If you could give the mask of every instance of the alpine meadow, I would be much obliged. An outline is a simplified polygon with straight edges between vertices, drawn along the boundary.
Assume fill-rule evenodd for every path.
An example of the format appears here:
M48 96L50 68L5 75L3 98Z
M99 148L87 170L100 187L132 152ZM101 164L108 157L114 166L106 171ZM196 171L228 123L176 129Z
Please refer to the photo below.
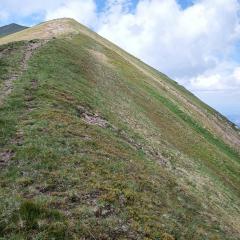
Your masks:
M64 18L48 21L0 38L0 240L90 239L94 240L98 239L193 240L235 240L240 239L240 131L238 127L216 111L204 103L176 82L126 52L73 19Z

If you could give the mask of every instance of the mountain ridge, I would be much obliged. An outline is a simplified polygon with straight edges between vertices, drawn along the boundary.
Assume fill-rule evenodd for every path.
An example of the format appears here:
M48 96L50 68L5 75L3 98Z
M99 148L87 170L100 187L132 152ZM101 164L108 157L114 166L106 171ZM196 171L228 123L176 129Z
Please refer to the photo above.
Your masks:
M2 91L10 76L16 76L12 82L12 91L5 97L1 109L0 127L2 136L0 141L1 173L0 236L4 238L72 239L81 237L88 239L239 239L239 201L240 139L239 130L223 116L202 102L184 88L161 73L140 61L100 36L71 19L59 19L37 25L37 26L0 39L0 86ZM32 44L37 44L40 48L32 49ZM22 72L22 63L27 66Z

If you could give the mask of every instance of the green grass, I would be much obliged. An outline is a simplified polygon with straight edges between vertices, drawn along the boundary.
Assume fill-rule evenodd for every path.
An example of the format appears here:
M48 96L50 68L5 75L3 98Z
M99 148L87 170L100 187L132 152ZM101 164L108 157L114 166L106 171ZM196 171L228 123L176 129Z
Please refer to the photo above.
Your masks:
M24 42L18 42L14 44L12 43L10 43L5 45L1 45L0 48L0 53L1 51L3 56L0 59L0 89L3 82L3 81L7 79L9 76L10 75L19 71L18 67L22 56L22 51L24 47Z
M153 97L157 98L160 102L161 102L171 111L176 114L179 118L185 122L191 127L198 133L205 137L209 142L215 145L219 148L220 151L222 151L230 157L234 159L236 159L236 161L240 161L240 156L238 152L236 150L232 149L220 139L216 137L213 136L208 130L204 128L187 114L184 112L175 104L170 100L160 95L155 91L152 90L154 89L149 89L149 91Z
M238 239L239 233L237 229L239 214L239 155L219 139L215 139L213 135L202 127L200 123L183 111L181 107L172 102L161 87L156 89L150 79L113 52L95 41L83 35L78 35L70 39L58 39L50 41L35 54L29 63L28 71L14 84L14 90L0 110L1 152L11 151L14 155L0 171L0 238L5 239L227 239ZM107 120L111 127L104 128L86 123L79 112L79 107L83 107ZM88 49L101 52L106 56L107 60L96 58ZM167 161L167 166L160 164L159 155ZM16 43L14 52L20 51L21 44ZM11 68L10 61L5 61L6 70ZM180 170L185 170L188 174L182 175ZM202 182L200 177L208 180Z

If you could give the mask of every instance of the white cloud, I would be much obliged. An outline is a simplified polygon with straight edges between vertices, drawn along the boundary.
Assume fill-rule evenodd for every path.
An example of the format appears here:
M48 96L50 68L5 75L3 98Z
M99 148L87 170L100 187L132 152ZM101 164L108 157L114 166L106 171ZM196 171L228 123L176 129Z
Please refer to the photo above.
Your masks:
M206 90L214 88L219 89L223 89L223 85L221 83L221 75L216 73L214 73L214 74L206 76L207 75L202 75L198 76L195 78L191 79L190 84L191 82L191 85L198 89L204 89Z
M178 78L194 76L216 66L221 59L228 55L231 50L233 42L237 40L238 22L237 11L239 6L236 0L222 1L224 0L205 0L199 1L194 5L184 10L179 7L175 0L141 0L134 13L114 11L104 19L103 24L99 27L98 32L102 35L116 43L142 59L166 73Z
M240 86L240 67L236 67L238 68L234 69L233 76L234 80L235 78L236 84L239 84Z
M12 17L16 15L23 17L24 17L37 13L39 14L39 12L44 12L48 9L53 9L59 5L65 2L65 0L51 0L53 1L45 0L37 1L29 0L25 0L21 1L17 0L1 0L0 9L3 11L7 12L10 17Z
M20 20L24 18L27 18L35 21L38 22L40 17L42 21L43 20L47 20L56 18L67 17L75 18L75 19L84 24L93 27L96 23L96 15L97 17L96 9L96 5L94 0L40 0L42 1L25 0L21 1L17 0L0 0L0 24L6 22L11 19Z
M190 78L188 87L193 91L236 91L240 91L240 66L237 65L237 63L231 62L223 62L225 61L221 62L214 68L199 74L191 78ZM188 78L186 81L187 82Z
M96 5L94 1L92 0L68 0L70 1L65 1L65 3L58 7L53 10L47 10L46 18L47 20L52 19L66 17L74 18L83 24L91 27L95 27L97 20Z

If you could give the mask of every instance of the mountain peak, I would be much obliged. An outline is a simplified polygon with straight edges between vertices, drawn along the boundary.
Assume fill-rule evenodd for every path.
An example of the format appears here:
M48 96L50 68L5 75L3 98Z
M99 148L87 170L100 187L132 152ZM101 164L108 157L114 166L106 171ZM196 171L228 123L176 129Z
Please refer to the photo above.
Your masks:
M0 44L3 44L14 41L28 40L37 39L50 39L56 37L64 36L70 34L76 34L81 32L86 29L86 28L75 20L71 18L59 18L61 19L56 19L41 23L31 28L25 30L5 37L0 40Z
M0 27L0 37L2 37L18 32L23 30L27 28L26 26L22 26L18 24L14 23L13 23Z
M22 26L16 23L11 23L5 26Z

